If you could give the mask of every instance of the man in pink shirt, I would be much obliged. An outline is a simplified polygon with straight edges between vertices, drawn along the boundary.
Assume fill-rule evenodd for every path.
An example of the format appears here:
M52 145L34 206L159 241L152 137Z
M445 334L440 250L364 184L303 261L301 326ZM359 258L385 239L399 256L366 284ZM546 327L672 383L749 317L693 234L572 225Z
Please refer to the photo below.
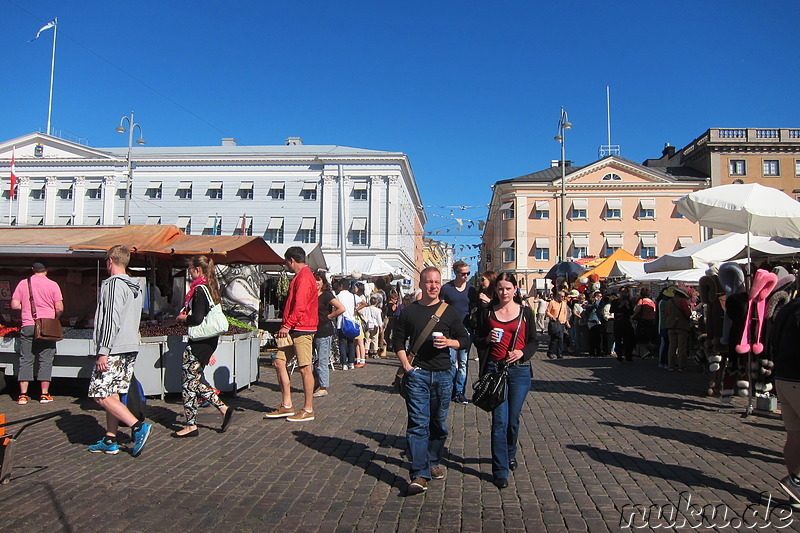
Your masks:
M56 342L34 339L34 320L31 308L31 291L36 309L37 318L59 318L63 311L63 298L59 285L47 277L47 268L42 262L33 262L33 275L19 282L12 295L11 309L21 310L22 324L19 343L20 355L20 362L18 378L20 389L18 405L28 404L28 384L33 380L34 363L38 358L38 368L37 377L41 385L40 403L48 403L54 401L49 392L53 361L56 350Z

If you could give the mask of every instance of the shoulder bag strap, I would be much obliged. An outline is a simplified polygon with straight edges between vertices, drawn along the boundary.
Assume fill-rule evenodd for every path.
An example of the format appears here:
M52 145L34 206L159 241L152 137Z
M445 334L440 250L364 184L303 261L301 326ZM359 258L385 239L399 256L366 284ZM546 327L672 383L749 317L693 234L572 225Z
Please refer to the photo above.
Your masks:
M411 353L414 354L418 351L425 340L431 333L436 324L440 321L440 319L448 305L448 304L442 301L434 313L431 317L423 330L417 338L412 346Z
M523 321L524 311L524 307L520 305L520 312L518 318L518 323L513 337L510 345L509 345L512 350L516 344L518 337L521 325ZM487 352L486 357L479 371L479 376L482 376L484 374L485 368L488 363L489 356ZM493 309L490 309L490 316L496 316Z
M27 278L27 282L29 290L29 295L31 307L31 312L33 320L36 321L37 319L36 308L33 295L32 289L31 278Z

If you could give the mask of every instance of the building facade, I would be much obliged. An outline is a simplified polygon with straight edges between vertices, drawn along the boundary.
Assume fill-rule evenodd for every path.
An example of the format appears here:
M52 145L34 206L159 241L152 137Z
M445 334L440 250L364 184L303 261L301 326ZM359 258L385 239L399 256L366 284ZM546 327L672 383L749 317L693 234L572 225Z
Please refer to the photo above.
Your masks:
M131 152L131 194L128 205L131 224L174 224L188 234L260 235L269 243L299 245L307 248L319 245L326 257L380 257L405 277L415 278L423 263L422 229L426 219L413 173L406 154L327 145L303 145L299 138L289 138L284 146L239 146L234 139L223 139L221 146L197 147L134 147ZM6 164L0 208L3 225L124 225L128 174L128 148L92 148L36 132L0 144L0 161ZM8 179L12 148L15 155L17 187L13 203L9 197Z
M589 257L607 257L619 247L647 260L700 241L700 227L688 221L676 212L673 201L689 193L707 186L705 178L694 169L665 167L652 169L612 154L584 167L571 166L567 161L565 187L566 227L561 229L561 162L545 170L495 183L482 243L480 270L510 271L518 275L522 288L533 287L533 280L542 277L561 256L571 260ZM565 231L567 251L560 251L561 231Z
M447 243L426 237L423 239L424 247L424 267L435 267L442 273L442 282L445 283L453 279L453 273L454 255L455 251L453 246Z

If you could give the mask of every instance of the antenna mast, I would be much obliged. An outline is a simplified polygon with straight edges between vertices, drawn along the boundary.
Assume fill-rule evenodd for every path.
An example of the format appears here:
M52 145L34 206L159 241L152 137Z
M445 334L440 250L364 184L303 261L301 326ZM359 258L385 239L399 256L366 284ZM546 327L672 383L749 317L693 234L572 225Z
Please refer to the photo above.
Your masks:
M599 146L598 153L599 159L610 155L620 155L620 145L611 145L611 128L610 105L610 87L608 84L606 88L607 106L607 126L608 144Z

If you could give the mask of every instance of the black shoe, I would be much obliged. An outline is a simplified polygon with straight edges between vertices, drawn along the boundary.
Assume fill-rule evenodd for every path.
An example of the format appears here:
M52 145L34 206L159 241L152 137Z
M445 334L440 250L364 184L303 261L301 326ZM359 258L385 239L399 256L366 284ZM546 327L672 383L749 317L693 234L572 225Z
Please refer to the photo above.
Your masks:
M455 401L464 405L467 405L471 403L470 400L465 397L463 393L458 393L456 396Z
M196 429L184 434L179 434L178 432L174 432L170 435L174 438L183 438L198 437L199 435L199 431L200 430Z
M493 483L498 489L504 489L508 487L508 479L506 478L494 478Z
M563 355L559 355L555 358L559 359L563 359L564 357Z
M547 356L550 359L554 359L555 357L555 355L551 353L550 354L548 351Z
M235 410L232 406L228 406L228 408L225 414L221 427L220 432L225 432L229 426L232 420L233 415Z
M509 469L512 471L516 470L516 469L518 465L517 461L514 459L513 459L509 461Z

